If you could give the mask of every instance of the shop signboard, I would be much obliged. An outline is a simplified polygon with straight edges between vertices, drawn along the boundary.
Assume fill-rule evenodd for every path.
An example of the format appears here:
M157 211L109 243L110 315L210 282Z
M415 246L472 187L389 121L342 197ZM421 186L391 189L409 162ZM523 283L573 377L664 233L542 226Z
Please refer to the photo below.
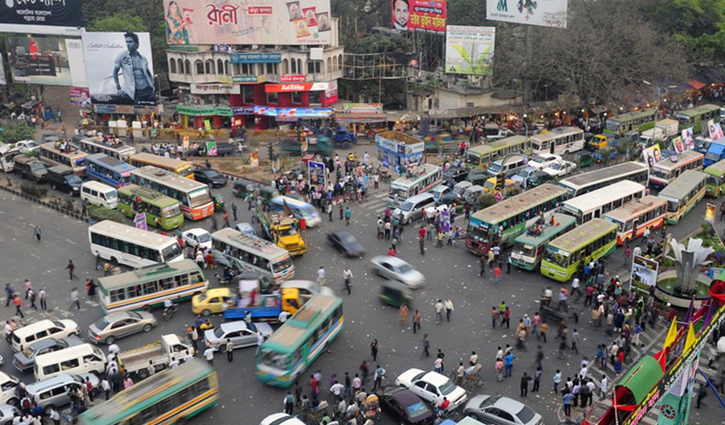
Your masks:
M259 82L257 76L253 75L234 75L236 76L232 76L232 83L249 84L255 84Z
M383 114L383 103L342 103L342 112L346 114Z
M0 32L7 33L58 35L79 36L81 33L83 0L6 0L0 3Z
M305 82L306 80L306 76L304 75L283 75L281 76L280 77L280 81L281 83L300 82Z
M220 116L231 117L233 114L232 108L224 106L204 105L177 105L176 110L179 114L190 116Z
M328 87L325 91L325 104L328 106L338 102L338 85L337 80L332 80L328 83Z
M254 115L254 107L252 106L244 106L240 107L232 107L232 113L234 116L243 115Z
M241 94L241 89L239 85L227 84L217 84L215 83L201 84L191 83L191 94L218 94L222 95L235 94Z
M291 92L318 91L325 91L330 88L330 84L326 82L322 83L298 83L276 84L269 84L265 85L265 92L268 93Z
M270 63L281 63L281 52L262 52L258 53L232 53L230 59L232 64L247 64Z
M517 1L513 0L486 0L487 20L507 22L521 24L562 28L566 28L567 24L567 0L549 0L527 1L521 0Z
M447 25L446 40L445 72L452 73L474 75L491 75L495 41L495 27L459 26Z
M333 111L332 108L282 108L254 105L254 115L277 117L280 118L326 118L332 115Z
M391 0L392 16L392 24L395 29L406 31L419 31L440 34L444 34L446 30L446 0Z
M77 87L69 87L70 104L78 105L82 107L86 107L91 105L90 95L87 88Z

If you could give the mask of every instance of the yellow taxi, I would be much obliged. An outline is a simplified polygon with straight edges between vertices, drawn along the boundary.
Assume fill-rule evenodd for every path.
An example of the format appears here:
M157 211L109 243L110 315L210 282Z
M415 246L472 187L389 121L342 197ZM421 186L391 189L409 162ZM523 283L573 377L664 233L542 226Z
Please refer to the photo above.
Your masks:
M228 302L233 297L229 288L214 288L208 290L201 294L194 295L192 298L192 310L193 314L201 314L205 316L212 314L219 314L223 312L223 304Z

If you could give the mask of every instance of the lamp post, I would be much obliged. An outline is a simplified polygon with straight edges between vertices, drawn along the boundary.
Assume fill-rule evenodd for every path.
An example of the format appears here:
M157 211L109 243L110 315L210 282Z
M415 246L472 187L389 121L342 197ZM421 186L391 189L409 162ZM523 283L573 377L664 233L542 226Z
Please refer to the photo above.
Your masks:
M527 117L527 114L523 114L523 119L522 121L525 127L525 137L528 138L528 125L526 121Z

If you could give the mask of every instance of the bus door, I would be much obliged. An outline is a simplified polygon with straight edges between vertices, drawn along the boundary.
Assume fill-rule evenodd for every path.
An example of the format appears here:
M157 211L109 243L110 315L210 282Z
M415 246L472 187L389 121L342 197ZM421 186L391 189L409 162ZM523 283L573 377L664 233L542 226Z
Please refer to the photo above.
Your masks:
M556 143L555 139L553 139L549 141L550 147L550 154L555 154L555 151Z

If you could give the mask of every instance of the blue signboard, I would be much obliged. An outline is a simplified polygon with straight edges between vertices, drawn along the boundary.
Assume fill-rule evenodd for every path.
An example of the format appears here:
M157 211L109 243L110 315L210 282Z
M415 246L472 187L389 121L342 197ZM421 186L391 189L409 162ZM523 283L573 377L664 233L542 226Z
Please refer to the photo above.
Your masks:
M281 52L267 52L263 53L231 53L231 64L245 64L268 63L281 63Z

